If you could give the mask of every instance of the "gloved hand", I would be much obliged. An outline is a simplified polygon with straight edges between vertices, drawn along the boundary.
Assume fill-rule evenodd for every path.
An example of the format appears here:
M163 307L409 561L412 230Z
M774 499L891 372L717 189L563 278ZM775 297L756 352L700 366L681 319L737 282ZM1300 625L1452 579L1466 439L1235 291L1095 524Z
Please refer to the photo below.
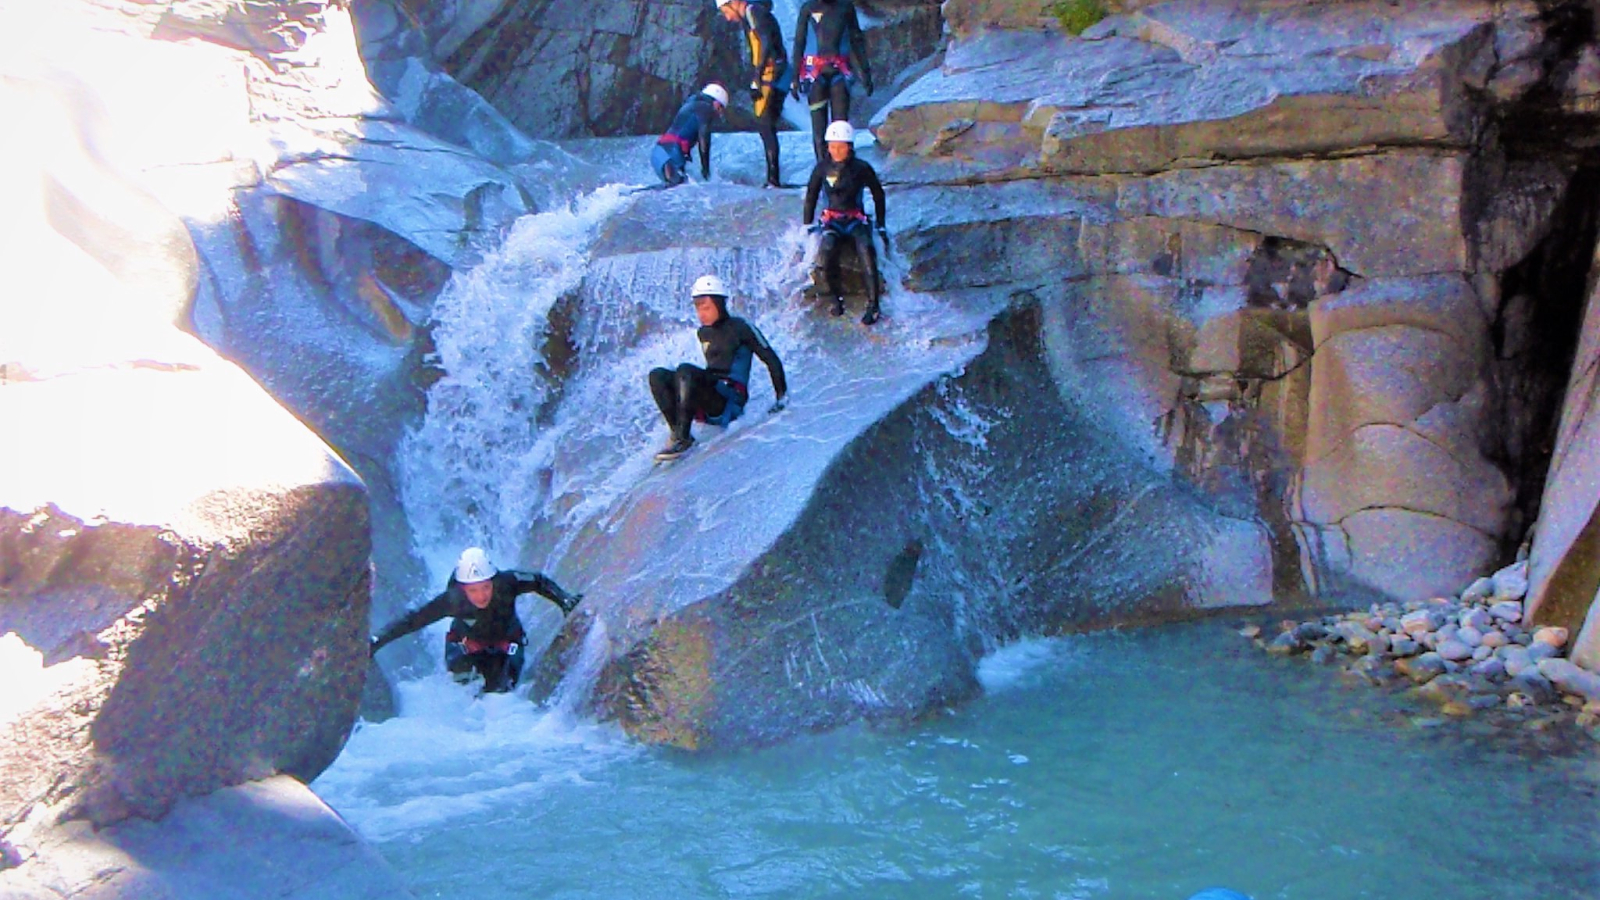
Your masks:
M867 74L863 74L862 78L862 82L866 95L870 97L874 92L874 85L871 76Z
M806 226L807 234L818 234L824 229L820 223L811 223Z
M582 593L568 594L562 602L561 605L564 614L570 614L580 603L584 596Z
M756 101L760 99L762 91L762 88L759 82L753 81L749 87L749 91L752 101Z
M885 225L875 226L875 230L879 237L887 244L888 240L888 233Z
M798 81L792 83L789 93L792 100L797 101L801 100L801 93Z
M380 647L379 637L375 636L369 636L369 659L375 656L375 654Z
M777 397L774 403L769 409L769 414L775 414L782 411L786 408L786 395Z

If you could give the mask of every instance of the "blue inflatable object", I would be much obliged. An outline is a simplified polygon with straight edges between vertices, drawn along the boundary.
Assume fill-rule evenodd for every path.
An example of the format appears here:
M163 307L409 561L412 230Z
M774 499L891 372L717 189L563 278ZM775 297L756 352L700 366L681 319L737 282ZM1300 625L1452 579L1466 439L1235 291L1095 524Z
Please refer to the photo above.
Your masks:
M1193 895L1189 900L1251 900L1248 896L1226 888L1208 888Z

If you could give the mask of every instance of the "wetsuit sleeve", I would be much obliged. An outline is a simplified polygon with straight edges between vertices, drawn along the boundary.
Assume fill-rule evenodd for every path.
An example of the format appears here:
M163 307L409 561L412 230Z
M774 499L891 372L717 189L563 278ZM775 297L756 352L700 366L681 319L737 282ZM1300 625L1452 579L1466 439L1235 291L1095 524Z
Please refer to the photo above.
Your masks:
M804 198L803 215L803 224L809 225L813 222L824 176L822 167L820 163L815 166L808 182L806 193Z
M377 635L371 646L373 652L393 641L413 633L445 617L451 613L452 606L448 591L440 594L423 606L407 614L389 625Z
M567 591L542 572L528 573L517 572L516 577L515 594L520 595L535 592L557 604L565 612L570 612L577 603L580 597Z
M874 201L876 222L877 227L881 229L886 227L886 219L885 192L874 168L869 164L863 163L864 179Z
M795 69L795 76L798 83L803 60L807 34L810 20L811 2L801 3L794 33L793 49L790 60Z
M700 118L700 124L698 142L702 175L702 180L710 180L711 127L714 116L711 106L707 104L701 104L697 111Z
M848 61L853 70L859 74L864 83L870 84L872 80L870 63L868 57L865 33L860 24L858 14L854 3L850 3L845 25L847 41Z
M768 369L772 382L776 398L780 400L787 395L786 375L781 360L759 329L746 322L742 339L746 344Z
M765 8L753 8L757 27L755 29L760 47L760 57L755 64L755 80L759 82L768 65L773 63L780 73L785 61L781 30L775 16Z

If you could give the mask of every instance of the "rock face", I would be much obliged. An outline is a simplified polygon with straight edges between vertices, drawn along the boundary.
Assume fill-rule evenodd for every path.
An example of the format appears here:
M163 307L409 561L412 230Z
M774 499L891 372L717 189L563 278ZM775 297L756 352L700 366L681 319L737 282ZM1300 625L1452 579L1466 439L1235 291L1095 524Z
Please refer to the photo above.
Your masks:
M359 6L363 54L373 68L374 80L387 95L396 97L405 79L420 79L424 70L442 70L483 97L523 133L544 139L661 132L686 96L710 80L741 72L739 35L731 26L723 28L712 4L690 0L628 0L596 6L540 0L531 3L455 2L402 3L379 0Z
M1600 303L1591 292L1582 329L1582 338L1574 364L1530 559L1529 618L1562 626L1578 636L1569 654L1576 663L1600 672Z
M1038 23L1040 4L949 3L944 10L953 40L942 66L902 92L873 120L890 178L949 193L951 207L925 252L980 281L994 265L1055 266L1056 282L1040 294L1048 318L1061 323L1052 362L1061 389L1096 396L1106 428L1213 496L1253 510L1272 532L1279 593L1369 591L1409 600L1451 592L1496 564L1525 529L1523 470L1541 465L1531 452L1550 405L1513 388L1502 355L1531 340L1527 298L1503 297L1503 285L1544 250L1572 184L1573 168L1526 151L1509 152L1499 124L1521 115L1555 116L1546 71L1563 71L1571 57L1533 5L1450 2L1399 7L1369 3L1138 4L1073 38ZM959 201L946 185L1017 182L1014 188L972 187Z

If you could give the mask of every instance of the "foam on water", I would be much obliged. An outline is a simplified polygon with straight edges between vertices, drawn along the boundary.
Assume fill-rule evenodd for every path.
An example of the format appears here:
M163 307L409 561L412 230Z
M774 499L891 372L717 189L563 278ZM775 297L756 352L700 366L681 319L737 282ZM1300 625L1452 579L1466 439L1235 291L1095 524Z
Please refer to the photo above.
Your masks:
M365 836L379 842L416 838L464 821L479 822L521 815L554 787L581 788L592 783L591 776L615 764L637 757L643 751L624 740L618 728L584 721L558 705L547 710L529 702L524 692L476 697L475 687L459 685L447 675L439 673L403 682L397 686L402 714L381 723L361 722L335 764L315 782L315 791Z

